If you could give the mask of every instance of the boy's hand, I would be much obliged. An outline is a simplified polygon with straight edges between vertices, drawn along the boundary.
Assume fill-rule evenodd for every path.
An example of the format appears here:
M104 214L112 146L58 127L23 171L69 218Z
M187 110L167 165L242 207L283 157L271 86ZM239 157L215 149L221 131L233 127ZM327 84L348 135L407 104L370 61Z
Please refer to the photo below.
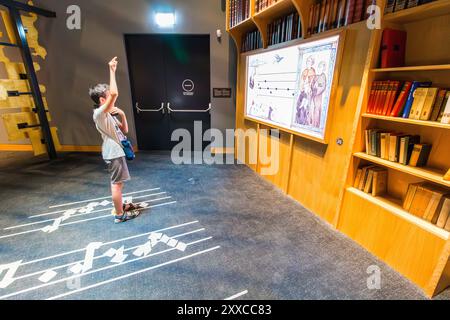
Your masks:
M122 115L124 114L123 110L120 109L116 107L113 107L110 112L112 116L113 115Z
M114 57L109 63L110 70L113 72L116 72L118 63L118 58L116 57Z

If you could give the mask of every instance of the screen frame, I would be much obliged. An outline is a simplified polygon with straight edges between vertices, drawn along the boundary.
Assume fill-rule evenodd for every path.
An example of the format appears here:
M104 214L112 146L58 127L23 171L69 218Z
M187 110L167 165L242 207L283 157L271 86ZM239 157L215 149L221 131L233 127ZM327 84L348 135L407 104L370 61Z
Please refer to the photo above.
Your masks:
M333 30L316 35L306 39L298 39L272 46L266 49L260 49L248 52L242 53L241 56L244 60L245 73L244 86L244 106L243 111L245 120L249 121L272 128L280 130L280 131L298 136L324 144L329 144L329 134L331 127L331 120L334 114L334 110L336 103L336 93L340 78L339 79L346 35L346 29L340 30ZM247 97L248 65L248 57L259 54L297 46L333 37L338 36L338 49L336 55L336 60L331 87L329 105L323 133L323 137L310 133L294 130L269 121L247 115Z

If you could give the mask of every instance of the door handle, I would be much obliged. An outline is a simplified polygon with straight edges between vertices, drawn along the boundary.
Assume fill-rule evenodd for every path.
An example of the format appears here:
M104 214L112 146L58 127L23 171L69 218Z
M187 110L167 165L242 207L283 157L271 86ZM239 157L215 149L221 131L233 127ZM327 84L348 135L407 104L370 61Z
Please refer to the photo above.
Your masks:
M210 111L212 108L212 106L210 102L209 105L207 109L203 110L190 110L184 109L176 110L178 109L173 109L170 107L170 103L167 103L167 107L169 114L173 112L176 113L205 113L210 112Z
M139 103L137 102L136 101L135 107L137 111L138 115L141 112L161 112L162 110L162 114L166 114L165 113L164 103L161 103L161 107L158 109L152 108L148 109L144 109L139 107Z

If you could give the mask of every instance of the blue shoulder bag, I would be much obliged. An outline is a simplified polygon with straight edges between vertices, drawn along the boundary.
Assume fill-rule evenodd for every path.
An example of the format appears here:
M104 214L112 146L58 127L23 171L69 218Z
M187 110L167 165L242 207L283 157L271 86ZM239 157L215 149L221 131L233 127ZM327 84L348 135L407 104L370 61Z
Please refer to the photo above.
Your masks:
M126 140L121 141L124 151L125 155L127 160L130 161L134 160L136 156L135 155L131 142L128 139Z

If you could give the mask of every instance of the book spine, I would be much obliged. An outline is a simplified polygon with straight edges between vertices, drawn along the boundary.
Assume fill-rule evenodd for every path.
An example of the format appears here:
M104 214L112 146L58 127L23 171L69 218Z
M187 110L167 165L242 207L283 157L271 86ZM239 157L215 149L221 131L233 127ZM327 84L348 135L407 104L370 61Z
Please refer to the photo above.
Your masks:
M356 0L355 5L354 15L353 16L352 23L355 23L361 21L361 19L363 11L363 7L365 0Z
M396 0L388 0L386 5L384 13L386 14L391 13L395 12L394 11L394 7L395 7Z
M349 25L353 23L353 17L355 10L355 0L347 0L347 4L345 14L345 21L344 25Z
M413 82L412 86L409 93L408 98L405 105L404 111L402 117L405 118L409 118L414 99L414 94L415 90L419 87L419 83L417 82Z

